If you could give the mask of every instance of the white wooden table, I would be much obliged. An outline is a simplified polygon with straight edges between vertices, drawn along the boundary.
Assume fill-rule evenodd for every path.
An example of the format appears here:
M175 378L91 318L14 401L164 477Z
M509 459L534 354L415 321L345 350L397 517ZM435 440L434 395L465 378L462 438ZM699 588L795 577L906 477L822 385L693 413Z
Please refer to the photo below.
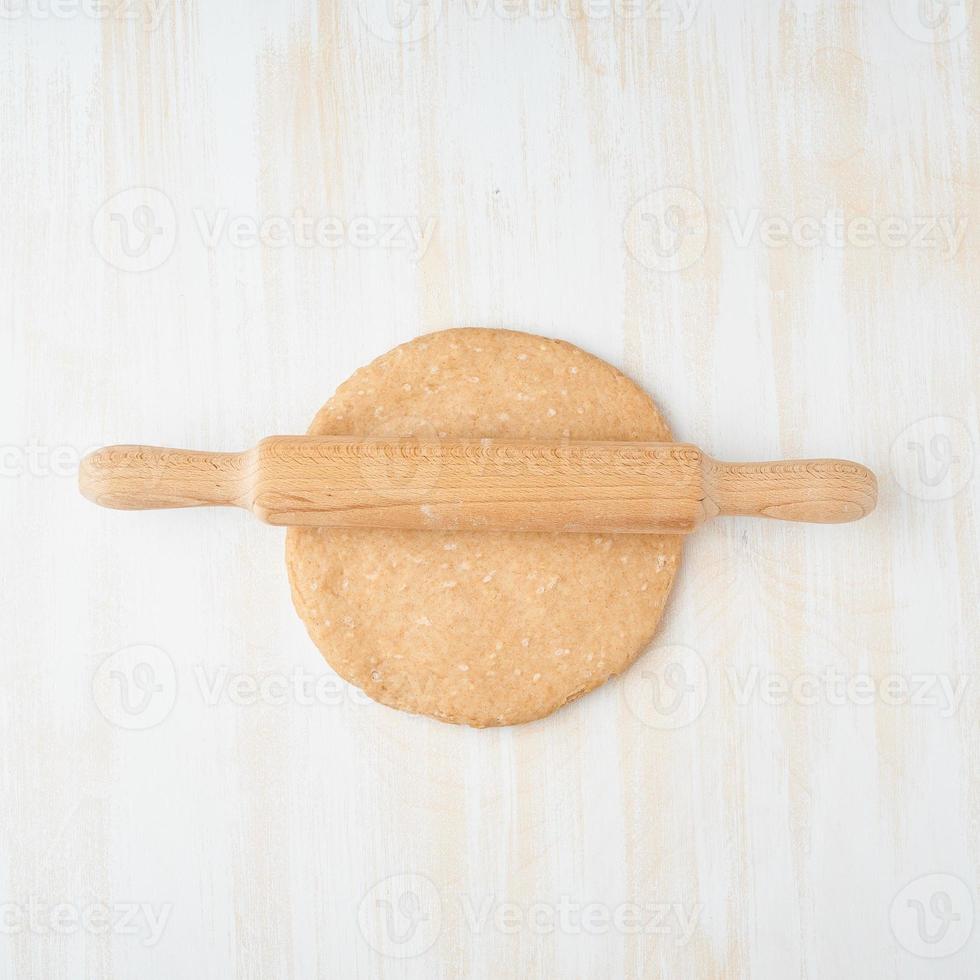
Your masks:
M491 0L423 3L8 0L0 1L0 650L0 976L53 978L298 977L976 977L980 971L980 776L978 378L980 219L980 12L960 3L677 0L522 6ZM692 538L657 643L631 673L543 722L513 730L460 730L374 706L328 671L291 608L279 533L235 511L122 514L96 510L75 493L77 458L96 444L132 442L237 450L272 432L300 432L340 380L391 346L428 330L467 324L508 326L566 338L622 367L655 395L678 435L725 459L842 455L877 469L882 502L872 519L842 528L719 521Z

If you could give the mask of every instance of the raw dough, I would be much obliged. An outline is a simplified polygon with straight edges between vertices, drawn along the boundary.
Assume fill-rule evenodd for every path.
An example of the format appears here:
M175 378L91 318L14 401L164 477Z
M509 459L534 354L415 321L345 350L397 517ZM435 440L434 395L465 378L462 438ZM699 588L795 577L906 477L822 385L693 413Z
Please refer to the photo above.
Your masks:
M624 670L647 646L657 626L681 555L682 536L410 531L292 527L287 534L287 562L295 606L318 648L338 673L384 705L478 727L520 723L544 716ZM355 373L320 410L309 430L310 435L361 435L670 441L670 433L651 398L613 367L567 343L513 331L474 328L448 330L424 336L396 348Z

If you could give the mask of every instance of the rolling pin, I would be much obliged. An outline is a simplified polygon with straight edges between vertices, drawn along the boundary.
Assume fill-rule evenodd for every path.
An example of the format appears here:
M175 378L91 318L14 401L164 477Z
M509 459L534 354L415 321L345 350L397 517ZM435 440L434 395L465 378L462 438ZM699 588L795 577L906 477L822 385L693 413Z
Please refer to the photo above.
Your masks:
M79 476L81 493L99 505L123 510L233 505L251 510L261 520L276 525L454 530L687 533L717 515L759 516L794 521L832 523L853 521L870 513L877 502L876 476L860 463L831 459L741 463L718 462L691 445L672 443L573 441L554 443L497 439L451 440L277 436L264 439L254 449L240 453L212 453L142 446L114 446L98 450L82 459Z

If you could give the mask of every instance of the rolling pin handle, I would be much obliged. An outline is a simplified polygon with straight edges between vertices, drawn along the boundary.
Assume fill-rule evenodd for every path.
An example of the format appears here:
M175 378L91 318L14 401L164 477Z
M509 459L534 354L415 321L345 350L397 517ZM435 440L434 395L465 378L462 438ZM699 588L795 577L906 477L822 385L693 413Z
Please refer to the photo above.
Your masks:
M753 463L723 463L707 459L705 465L707 516L719 515L758 516L791 521L821 523L843 523L857 520L874 511L877 499L877 481L873 472L860 464L845 460L820 459L816 460L793 460Z
M122 445L102 448L84 457L79 467L79 488L86 498L104 507L127 510L173 508L204 506L248 506L247 489L248 453L207 453L147 446Z

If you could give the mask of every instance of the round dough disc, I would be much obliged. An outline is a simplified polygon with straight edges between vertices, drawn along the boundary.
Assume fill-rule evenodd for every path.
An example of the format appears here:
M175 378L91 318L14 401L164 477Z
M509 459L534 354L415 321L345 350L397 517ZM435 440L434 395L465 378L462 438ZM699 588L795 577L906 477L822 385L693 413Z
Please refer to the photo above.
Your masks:
M624 670L648 646L661 616L681 554L682 535L422 531L291 527L287 535L287 564L296 608L326 660L341 676L384 705L478 727L515 724L544 716ZM319 411L308 434L460 438L477 437L670 441L670 432L652 400L618 370L568 343L507 330L470 328L441 331L403 344L356 372Z

